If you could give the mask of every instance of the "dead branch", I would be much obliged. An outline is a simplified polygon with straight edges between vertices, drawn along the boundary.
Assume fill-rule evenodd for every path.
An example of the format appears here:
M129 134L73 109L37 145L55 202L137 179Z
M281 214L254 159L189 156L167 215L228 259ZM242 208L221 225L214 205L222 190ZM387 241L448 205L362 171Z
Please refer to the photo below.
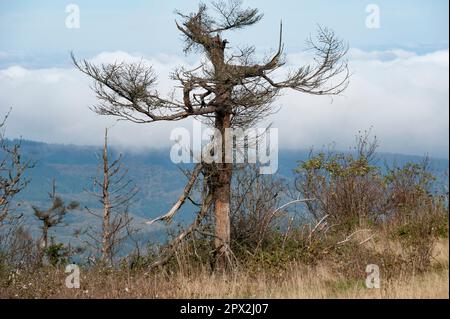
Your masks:
M310 238L308 239L311 239L316 230L320 227L329 216L330 215L326 215L321 219L319 220L315 226L310 232L308 237Z
M94 247L96 246L101 253L101 257L102 261L111 265L119 245L128 238L135 230L131 227L132 219L129 215L129 208L133 198L138 194L138 189L131 180L127 179L127 170L122 166L122 155L110 162L110 156L108 148L108 130L105 128L104 144L99 166L100 176L93 178L94 191L88 192L97 199L101 205L102 213L97 213L92 209L85 207L88 213L101 220L101 232L88 231L87 234L95 243Z
M366 231L372 231L369 229L359 229L361 230L356 230L356 231L352 233L343 240L339 242L336 243L336 245L341 245L350 241L353 237L355 235L358 233Z
M178 200L171 209L170 209L168 213L155 219L146 222L147 225L151 225L158 221L164 221L170 223L174 216L183 205L187 199L191 200L190 195L192 189L195 184L198 177L203 168L202 164L197 164L194 169L189 180L184 189L183 193Z
M161 257L150 266L151 269L156 268L162 266L168 262L173 255L176 250L177 246L189 235L195 231L200 225L203 220L207 214L212 204L213 199L211 194L208 194L205 199L201 210L196 217L194 221L187 229L182 232L170 243Z

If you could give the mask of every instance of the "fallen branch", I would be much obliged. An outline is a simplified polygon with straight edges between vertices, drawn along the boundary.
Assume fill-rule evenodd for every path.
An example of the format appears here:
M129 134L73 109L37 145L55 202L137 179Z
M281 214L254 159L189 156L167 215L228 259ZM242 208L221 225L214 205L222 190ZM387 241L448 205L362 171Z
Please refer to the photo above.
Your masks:
M320 220L319 221L316 225L312 230L309 235L309 239L311 239L313 234L314 234L314 233L318 228L325 220L325 219L329 217L329 214L326 215Z
M360 229L362 230L358 230L349 235L347 238L337 243L336 245L340 245L345 243L351 240L352 237L356 234L360 232L366 231L370 231L370 229Z
M165 221L169 223L173 218L174 216L182 206L188 198L190 200L189 196L192 189L202 169L202 165L201 164L197 164L193 171L189 180L187 184L184 189L183 193L178 200L170 210L168 213L155 219L146 222L147 225L151 225L158 221Z
M299 199L291 201L281 206L275 210L272 214L272 216L276 214L277 212L286 207L293 204L297 203L301 203L305 202L314 201L318 199L312 198L310 199Z
M201 210L196 217L194 221L186 230L181 233L170 243L168 248L162 256L150 266L150 270L157 267L162 266L168 262L175 252L176 248L183 239L190 234L196 230L203 220L207 214L210 207L212 203L212 195L208 194L205 199L204 203Z
M290 205L298 203L302 203L311 201L315 201L317 199L311 198L313 199L299 199L291 201L281 206L273 211L270 216L268 221L264 226L263 230L260 235L260 240L259 240L255 249L255 252L258 251L262 243L263 236L267 230L272 220L277 212L281 210Z
M359 245L362 245L374 238L376 234L373 234L368 238L359 243Z

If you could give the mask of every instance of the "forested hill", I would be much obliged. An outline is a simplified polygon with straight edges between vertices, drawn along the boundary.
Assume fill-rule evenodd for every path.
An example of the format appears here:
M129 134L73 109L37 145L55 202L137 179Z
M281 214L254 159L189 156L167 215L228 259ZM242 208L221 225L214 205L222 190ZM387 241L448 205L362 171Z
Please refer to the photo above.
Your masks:
M99 207L95 198L86 193L85 189L92 189L92 179L98 172L101 151L101 147L51 144L29 141L21 141L21 151L24 158L29 159L35 162L35 167L29 170L27 174L31 184L20 194L19 199L22 210L31 216L31 204L46 208L49 203L48 194L53 178L57 182L57 192L66 200L75 200L81 203L81 207L87 206L94 209ZM128 168L130 177L140 190L130 210L137 220L152 218L166 212L175 201L181 193L186 179L179 167L171 162L169 156L169 149L137 152L133 151L122 152L124 165ZM293 177L293 170L297 165L299 161L307 158L309 151L304 150L294 151L281 150L279 154L279 169L277 174L289 180ZM387 154L379 154L379 162L382 166L384 162L402 164L409 161L421 161L421 157ZM93 221L82 211L67 215L67 223L79 226ZM442 159L431 159L431 167L440 178L448 171L449 161ZM193 207L187 206L181 218L192 218ZM117 157L120 152L112 147L111 158Z
M84 190L92 186L92 178L96 176L101 152L101 147L51 144L29 141L21 141L22 155L26 158L34 161L36 166L27 172L30 183L26 190L20 196L22 200L38 203L47 203L47 191L50 187L52 179L56 180L59 193L69 199L91 202ZM169 207L178 196L186 180L180 168L171 162L168 149L136 152L134 151L120 152L116 149L111 148L112 158L117 157L119 153L123 155L123 162L129 171L129 176L137 185L140 189L139 195L136 199L133 211L140 216L151 217L156 216ZM281 150L279 154L279 169L277 174L287 178L292 177L292 171L297 166L298 162L307 158L309 151L305 150L293 151ZM406 162L413 161L420 161L423 157L394 154L379 154L379 163L383 166L385 162L401 165ZM431 159L431 168L440 176L449 169L449 161L444 159Z

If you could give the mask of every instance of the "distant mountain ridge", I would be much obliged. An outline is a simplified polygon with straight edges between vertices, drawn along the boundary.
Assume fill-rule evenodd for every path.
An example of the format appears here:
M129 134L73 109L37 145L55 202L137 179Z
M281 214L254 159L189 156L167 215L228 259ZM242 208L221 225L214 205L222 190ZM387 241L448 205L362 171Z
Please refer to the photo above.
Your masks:
M52 179L56 180L59 192L71 199L84 198L84 188L89 187L91 179L97 174L97 168L100 162L98 155L102 153L101 147L55 144L22 140L21 145L23 158L36 162L36 166L28 171L27 176L31 181L27 189L21 194L21 198L31 201L46 201L46 188L50 187ZM155 215L159 214L164 208L168 208L175 199L184 185L185 178L178 166L170 161L170 149L165 149L142 151L128 151L121 152L117 147L110 147L111 159L123 154L123 162L129 171L129 175L140 188L142 193L139 197L136 210L143 217L153 217L151 211L156 210ZM297 166L299 161L307 159L310 150L279 150L279 168L277 174L288 179L292 177L293 171ZM384 163L402 165L407 162L420 162L424 157L398 154L378 153L380 165ZM445 159L430 158L431 169L439 176L448 170L449 161ZM142 201L153 202L150 207Z
M92 179L98 172L99 159L97 154L101 154L101 147L53 144L31 141L21 140L21 152L24 158L36 162L35 167L29 170L26 175L30 182L27 188L18 196L18 200L21 204L21 208L33 224L31 205L42 207L48 207L48 193L53 179L56 180L58 193L67 201L74 200L79 201L82 207L99 208L98 202L84 190L92 187ZM171 162L169 149L138 151L123 152L123 163L128 169L129 177L133 180L140 190L131 207L131 213L141 225L144 221L160 215L168 210L181 193L186 179L179 167ZM298 161L305 160L310 152L306 150L279 150L279 168L277 175L285 178L289 181L293 179L293 170L298 166ZM82 211L67 215L67 222L70 228L62 228L57 233L69 238L71 231L95 221ZM411 161L415 162L420 161L423 157L397 154L382 154L378 156L382 162L393 163L400 165ZM431 166L435 174L443 179L449 167L449 161L444 159L431 159ZM187 203L180 215L179 221L193 218L194 208ZM120 152L116 147L110 147L111 158L118 156Z

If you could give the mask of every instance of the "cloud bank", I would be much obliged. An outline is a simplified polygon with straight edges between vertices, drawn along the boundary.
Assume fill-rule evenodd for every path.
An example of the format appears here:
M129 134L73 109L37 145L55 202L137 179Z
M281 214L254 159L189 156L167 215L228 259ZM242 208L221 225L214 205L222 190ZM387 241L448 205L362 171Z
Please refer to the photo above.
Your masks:
M433 156L448 158L449 146L449 79L449 50L444 50L422 55L402 50L378 51L368 52L352 48L349 53L350 68L353 73L349 87L342 96L331 98L305 95L297 92L285 91L276 104L279 112L271 116L264 124L272 123L279 131L279 143L281 148L298 149L323 146L335 141L338 148L344 149L351 146L358 131L372 129L372 133L380 139L381 151L421 155L428 153ZM91 81L73 68L59 68L29 69L16 65L0 70L0 115L5 114L12 106L12 112L8 124L6 135L11 138L18 137L46 142L71 144L101 144L103 129L107 126L114 126L110 134L111 143L120 147L143 148L158 148L171 146L170 130L178 126L191 127L190 121L141 125L117 121L111 118L96 115L88 108L97 102L90 88ZM92 62L101 63L120 61L142 61L152 66L159 75L160 92L169 92L173 84L167 77L175 67L187 63L179 57L167 56L143 57L139 54L132 54L124 52L104 52L92 58ZM307 61L308 57L302 54L292 54L287 57L288 65L298 65Z

